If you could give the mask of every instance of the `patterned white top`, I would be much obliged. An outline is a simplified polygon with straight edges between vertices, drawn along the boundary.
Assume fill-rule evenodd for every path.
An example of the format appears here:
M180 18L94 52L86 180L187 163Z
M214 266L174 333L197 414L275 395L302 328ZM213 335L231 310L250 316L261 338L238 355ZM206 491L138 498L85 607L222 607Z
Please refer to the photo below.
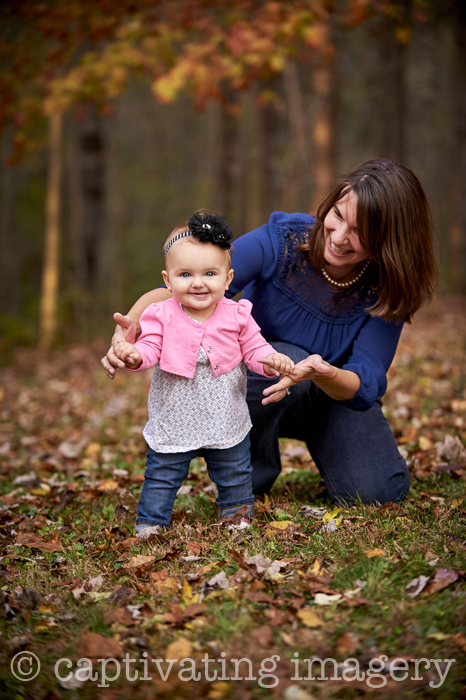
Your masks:
M163 453L178 453L200 448L226 449L239 443L245 438L252 426L246 401L246 367L242 361L229 372L214 377L207 354L201 345L193 378L187 378L161 370L159 364L155 367L148 399L149 420L145 427L143 434L149 446L155 451Z

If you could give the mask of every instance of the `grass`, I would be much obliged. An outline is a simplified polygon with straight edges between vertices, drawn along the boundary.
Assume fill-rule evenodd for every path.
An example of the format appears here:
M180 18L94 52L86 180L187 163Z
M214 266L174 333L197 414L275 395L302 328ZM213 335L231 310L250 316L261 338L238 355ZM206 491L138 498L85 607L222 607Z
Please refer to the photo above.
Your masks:
M148 377L119 375L111 384L98 368L99 348L72 348L45 359L28 350L16 353L13 364L2 371L0 395L0 593L0 697L49 699L74 698L252 698L286 697L301 700L360 697L375 692L379 698L440 698L447 700L465 696L466 623L464 573L466 569L464 428L466 417L464 370L464 305L450 299L419 315L412 326L404 329L397 358L392 368L384 409L410 466L412 485L407 501L397 506L340 508L336 532L324 532L321 519L305 518L302 505L334 510L308 454L289 457L290 441L282 441L283 471L268 501L258 506L257 518L251 530L233 533L215 525L216 513L205 467L200 459L191 465L190 492L178 497L170 531L146 543L132 541L133 525L144 469L144 445L140 435L144 420ZM191 658L199 673L205 653L212 659L211 672L235 658L250 658L257 680L230 681L214 680L182 681L176 664L165 682L154 672L152 681L104 680L97 659L115 655L121 665L127 652L142 676L144 662L156 668L152 659ZM438 674L449 665L422 669L423 681L410 679L395 681L386 667L377 690L369 686L367 673L380 655L410 659L455 660L441 685ZM341 677L344 659L355 658L365 680L296 680L296 658L301 678L307 678L307 658L335 659ZM98 676L74 688L61 686L53 670L58 659L69 658L73 664L85 655L92 659ZM32 651L41 661L41 672L28 683L12 676L10 662L20 651ZM424 575L431 585L438 570L457 572L445 588L408 597L406 585ZM263 574L243 560L257 554L288 564L275 575ZM134 573L124 566L136 555L153 555L151 568ZM448 436L458 439L456 455L440 458L438 444ZM101 575L103 586L76 599L72 590ZM119 586L129 588L132 598L122 605L109 597ZM328 605L318 605L319 596L359 590ZM229 580L229 588L210 587L207 582L222 571ZM267 534L268 523L293 522L287 530ZM37 538L27 546L17 544L26 535ZM280 656L272 671L264 659ZM266 670L277 684L267 688Z

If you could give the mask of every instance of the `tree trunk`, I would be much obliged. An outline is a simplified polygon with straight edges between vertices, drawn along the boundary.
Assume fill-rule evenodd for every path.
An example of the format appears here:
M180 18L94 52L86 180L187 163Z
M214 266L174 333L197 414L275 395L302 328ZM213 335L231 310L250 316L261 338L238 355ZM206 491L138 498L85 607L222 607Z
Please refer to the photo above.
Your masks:
M450 269L451 289L454 294L466 294L466 6L459 0L454 4L455 12L454 30L455 36L455 74L454 107L456 123L456 145L453 163L454 167L453 180L453 219L450 231Z
M40 305L39 346L42 350L49 350L53 342L57 326L57 314L59 271L60 222L61 198L62 159L61 155L63 118L61 113L53 113L49 119L49 168L47 185L46 206L45 240Z
M260 148L260 159L262 164L261 181L261 202L262 222L265 223L273 212L278 209L279 203L279 189L277 181L277 159L279 132L279 116L275 102L269 102L262 106L259 110ZM279 84L277 78L275 78L262 86L274 92L279 92Z
M398 14L394 16L380 14L375 18L373 28L373 35L376 41L379 59L376 105L380 130L379 155L400 162L404 162L406 155L405 122L406 105L405 78L406 51L410 38L410 18L411 0L400 0Z
M19 255L18 232L14 230L13 216L14 200L14 187L12 167L8 165L7 160L12 150L12 140L10 130L4 130L1 147L1 205L0 238L0 249L2 253L0 257L0 314L13 315L20 315L20 294L19 271L20 266Z
M235 159L236 143L238 127L238 120L232 109L237 98L235 94L227 93L228 104L223 106L220 113L218 167L218 178L216 190L215 207L219 213L229 216L231 223L231 218L234 214L235 188Z
M314 92L317 99L317 110L314 120L312 132L314 169L314 185L310 201L310 210L314 213L331 188L336 174L338 146L338 131L337 127L338 115L338 83L336 57L331 43L333 28L328 24L325 42L312 70L312 80Z
M296 203L305 173L305 169L308 165L308 140L306 136L304 101L296 62L288 62L284 71L284 90L287 104L288 118L292 140L293 153L289 166L288 174L281 196L280 210L287 212L292 212L296 210Z
M102 119L94 105L88 107L85 120L82 125L80 137L81 163L81 178L83 197L83 232L85 279L86 288L91 292L95 292L98 285L99 261L105 215L105 144L102 129Z

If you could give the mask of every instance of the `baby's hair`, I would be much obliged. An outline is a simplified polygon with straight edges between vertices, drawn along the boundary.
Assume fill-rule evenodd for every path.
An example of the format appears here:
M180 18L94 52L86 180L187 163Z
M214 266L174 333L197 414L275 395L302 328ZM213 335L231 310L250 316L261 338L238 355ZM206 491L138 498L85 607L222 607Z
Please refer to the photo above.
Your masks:
M202 243L210 243L219 247L229 252L232 244L233 233L230 227L226 223L227 217L214 214L196 212L189 220L186 226L178 227L175 231L182 229L182 231L170 238L164 249L164 257L166 257L171 247L176 241L186 237L193 237Z

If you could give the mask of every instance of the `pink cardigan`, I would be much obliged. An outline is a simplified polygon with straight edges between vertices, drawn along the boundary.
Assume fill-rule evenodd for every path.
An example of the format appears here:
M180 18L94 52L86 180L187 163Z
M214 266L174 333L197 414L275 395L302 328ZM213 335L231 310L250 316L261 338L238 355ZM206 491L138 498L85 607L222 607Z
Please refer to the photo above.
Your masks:
M229 372L243 360L250 369L265 376L263 365L256 360L274 352L274 348L266 342L260 333L260 328L251 316L252 303L247 300L236 302L223 297L212 315L204 323L198 323L185 314L174 297L151 305L143 312L140 322L142 331L135 345L142 357L142 362L135 370L145 370L160 362L160 368L165 371L189 378L193 378L201 344L208 355L214 377Z

